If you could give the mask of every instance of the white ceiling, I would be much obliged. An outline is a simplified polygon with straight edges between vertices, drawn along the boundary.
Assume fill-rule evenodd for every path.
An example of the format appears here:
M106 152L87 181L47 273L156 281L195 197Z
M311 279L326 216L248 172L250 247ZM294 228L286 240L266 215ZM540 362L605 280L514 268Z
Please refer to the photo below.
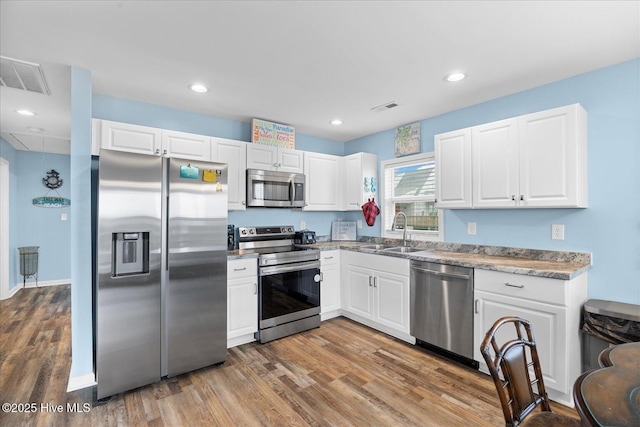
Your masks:
M70 65L92 70L93 92L247 122L254 117L294 126L297 132L338 141L347 141L610 65L640 57L640 1L227 1L0 1L0 54L37 63ZM443 76L454 70L466 71L468 78L456 84L443 82ZM210 88L207 94L195 94L186 87L197 80ZM393 100L400 106L380 113L370 109ZM3 88L2 129L10 122ZM345 121L339 128L328 124L335 117Z

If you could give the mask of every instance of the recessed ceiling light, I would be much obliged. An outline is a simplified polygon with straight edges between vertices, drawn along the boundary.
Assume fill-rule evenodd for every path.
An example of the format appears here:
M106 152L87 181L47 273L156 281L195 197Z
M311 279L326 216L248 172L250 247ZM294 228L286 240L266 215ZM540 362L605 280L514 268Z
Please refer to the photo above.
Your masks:
M17 113L22 115L29 116L34 116L35 114L35 113L29 110L23 109L19 109L21 110L16 110Z
M335 119L331 121L330 124L337 126L341 125L343 124L342 120L338 119Z
M193 84L188 87L193 91L199 93L204 93L208 92L208 88L205 86L201 84Z
M466 78L468 76L464 73L460 72L456 72L445 75L443 79L448 82L457 82L462 80Z

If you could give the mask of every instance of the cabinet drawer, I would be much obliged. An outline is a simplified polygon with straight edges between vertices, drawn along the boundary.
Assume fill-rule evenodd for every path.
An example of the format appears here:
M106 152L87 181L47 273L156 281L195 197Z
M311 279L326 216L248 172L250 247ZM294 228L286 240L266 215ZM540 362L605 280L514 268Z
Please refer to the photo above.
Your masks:
M562 305L566 305L566 290L567 282L562 280L493 271L475 269L474 276L474 286L475 290L482 291L519 298Z
M227 279L235 278L251 276L255 277L257 274L257 258L248 258L246 259L240 259L228 260L227 265Z
M340 251L338 250L331 250L327 251L322 251L321 254L321 265L334 265L339 263Z

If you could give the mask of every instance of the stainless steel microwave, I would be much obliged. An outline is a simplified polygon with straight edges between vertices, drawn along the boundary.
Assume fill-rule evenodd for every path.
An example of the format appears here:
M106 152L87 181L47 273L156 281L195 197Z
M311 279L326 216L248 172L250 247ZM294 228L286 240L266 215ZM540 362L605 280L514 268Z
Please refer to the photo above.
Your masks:
M247 169L247 206L252 207L279 207L283 208L300 207L305 207L305 175L303 174L253 169Z

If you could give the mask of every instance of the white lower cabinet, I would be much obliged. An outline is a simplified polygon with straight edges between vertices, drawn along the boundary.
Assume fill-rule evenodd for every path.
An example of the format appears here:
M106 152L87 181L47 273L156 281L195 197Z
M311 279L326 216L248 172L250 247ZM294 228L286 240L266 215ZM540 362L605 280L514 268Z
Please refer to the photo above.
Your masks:
M248 258L246 259L236 259L227 261L227 348L254 341L254 334L258 329L258 294L257 271L257 258Z
M562 280L475 269L474 275L475 301L474 332L474 359L478 361L482 372L489 373L480 351L480 346L486 333L497 319L506 316L516 316L527 320L531 323L538 351L546 389L550 398L566 405L573 406L572 387L580 372L581 363L580 328L581 307L587 298L587 274L585 273L572 280ZM503 333L499 338L499 343L516 336ZM514 331L506 329L510 333Z
M340 265L340 250L321 251L321 266L322 280L320 293L321 305L321 320L325 320L339 316L341 307L340 302L341 290L340 285L341 283L340 278L341 274Z
M415 342L414 338L409 335L409 260L405 259L347 251L343 251L341 260L342 266L342 312L344 316L411 343Z

